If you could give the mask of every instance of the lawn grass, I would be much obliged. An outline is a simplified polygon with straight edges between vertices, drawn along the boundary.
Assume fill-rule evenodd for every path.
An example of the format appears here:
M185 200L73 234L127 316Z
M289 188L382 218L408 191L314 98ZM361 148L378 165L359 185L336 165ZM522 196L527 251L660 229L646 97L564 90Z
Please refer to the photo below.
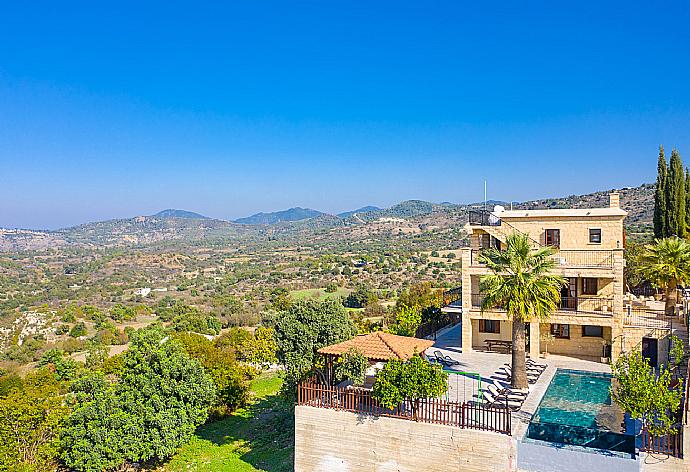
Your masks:
M294 426L291 406L276 395L283 381L278 374L263 374L253 381L251 388L253 396L252 405L237 411L228 418L201 426L189 443L182 447L163 469L167 471L231 471L235 472L264 471L293 471Z
M351 290L343 287L339 287L336 291L330 293L326 292L324 288L316 289L310 289L296 290L290 291L290 296L296 300L307 299L312 299L321 300L329 298L334 298L332 299L340 298L344 299L348 296Z

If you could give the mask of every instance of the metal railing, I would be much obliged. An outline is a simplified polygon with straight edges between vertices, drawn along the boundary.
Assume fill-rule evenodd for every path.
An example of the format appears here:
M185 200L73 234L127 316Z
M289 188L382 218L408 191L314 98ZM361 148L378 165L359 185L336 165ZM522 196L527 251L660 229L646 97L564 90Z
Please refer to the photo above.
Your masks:
M612 315L613 307L613 299L605 298L594 298L572 297L562 297L558 307L559 311L563 311L583 313L589 313L603 315Z
M384 407L374 398L371 391L357 388L346 388L334 387L313 382L303 382L297 386L297 404L320 408L352 412L363 415L382 416L428 423L447 425L467 429L473 429L496 432L502 434L511 435L511 411L507 408L470 403L452 402L437 398L423 399L416 402L404 401L399 405L393 408Z
M673 320L676 316L667 316L663 310L652 310L645 308L638 308L628 305L624 307L624 312L623 321L626 326L666 330L671 330L673 325Z
M434 340L436 339L436 333L440 330L448 326L454 325L461 322L461 315L454 313L442 313L430 321L421 324L416 330L415 337L423 339L432 335Z
M488 210L469 210L468 215L468 220L470 225L475 226L501 226L501 219Z
M610 250L559 250L552 256L557 266L584 268L612 268L614 264L614 251Z
M614 267L614 251L610 250L558 250L552 257L557 267L580 268L604 268L606 269ZM484 266L478 257L483 249L472 249L470 256L470 266Z
M563 297L557 308L559 312L605 315L613 316L613 299L603 298L591 298ZM482 293L473 293L471 296L472 308L480 308L484 297ZM494 311L502 311L505 309L499 306L490 309Z
M668 455L679 458L683 458L683 438L682 427L674 434L669 434L659 437L654 436L645 429L641 431L641 440L640 451L650 453Z

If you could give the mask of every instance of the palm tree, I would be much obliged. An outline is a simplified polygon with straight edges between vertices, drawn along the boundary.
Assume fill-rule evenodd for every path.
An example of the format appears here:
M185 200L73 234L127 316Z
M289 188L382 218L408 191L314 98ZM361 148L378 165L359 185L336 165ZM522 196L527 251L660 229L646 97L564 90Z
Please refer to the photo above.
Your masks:
M690 245L686 240L674 236L655 240L654 244L646 245L642 253L639 257L639 270L643 277L655 285L664 289L665 293L665 311L668 315L673 313L677 302L676 289L677 285L685 285L690 283Z
M480 288L484 297L481 304L482 311L494 307L500 307L506 310L508 318L512 321L512 387L517 388L527 388L525 350L525 323L534 320L546 320L555 311L560 300L560 291L566 282L563 277L550 274L555 265L553 258L554 249L549 247L533 249L527 236L519 233L513 233L507 237L505 250L489 249L480 254L480 259L492 272L480 278Z

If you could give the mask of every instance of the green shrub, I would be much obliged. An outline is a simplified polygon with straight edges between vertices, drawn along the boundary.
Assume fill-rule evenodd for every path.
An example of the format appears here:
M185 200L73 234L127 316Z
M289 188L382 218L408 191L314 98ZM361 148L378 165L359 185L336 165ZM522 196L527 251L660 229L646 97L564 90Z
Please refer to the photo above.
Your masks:
M82 337L87 335L87 331L86 326L83 322L80 322L73 326L70 331L68 335L74 338Z

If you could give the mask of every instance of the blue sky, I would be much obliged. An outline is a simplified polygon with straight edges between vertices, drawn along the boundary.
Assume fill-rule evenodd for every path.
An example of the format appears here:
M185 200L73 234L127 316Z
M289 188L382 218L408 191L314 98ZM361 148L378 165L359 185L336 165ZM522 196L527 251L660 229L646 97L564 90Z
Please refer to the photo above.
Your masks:
M55 228L94 220L149 214L165 208L183 208L226 219L299 205L336 213L368 204L387 206L408 198L458 202L481 201L486 178L490 198L519 200L588 192L654 181L657 146L677 147L690 164L690 9L680 2L470 2L118 2L91 2L12 2L4 5L0 20L0 227Z

